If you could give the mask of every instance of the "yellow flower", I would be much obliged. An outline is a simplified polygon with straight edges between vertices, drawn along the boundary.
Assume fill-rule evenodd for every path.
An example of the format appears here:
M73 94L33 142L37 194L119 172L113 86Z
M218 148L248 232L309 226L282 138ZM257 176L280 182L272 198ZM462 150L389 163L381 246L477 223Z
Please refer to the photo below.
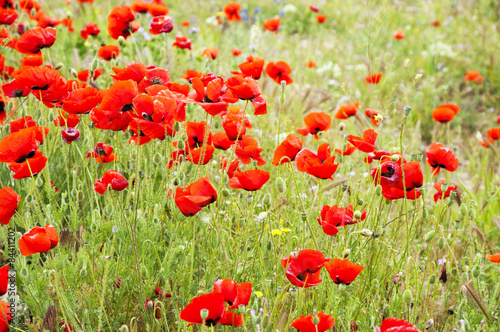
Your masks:
M291 231L289 228L281 228L281 231L285 233L287 233Z
M236 206L236 203L233 202L232 205L235 206Z
M265 227L266 230L270 229L269 228L269 224L266 224Z
M285 221L282 219L280 219L280 223L283 223Z
M259 291L256 291L254 292L256 296L260 298L261 297L263 296L263 293Z
M278 229L274 229L273 231L272 229L272 234L273 236L277 235L281 235L282 233L282 231Z

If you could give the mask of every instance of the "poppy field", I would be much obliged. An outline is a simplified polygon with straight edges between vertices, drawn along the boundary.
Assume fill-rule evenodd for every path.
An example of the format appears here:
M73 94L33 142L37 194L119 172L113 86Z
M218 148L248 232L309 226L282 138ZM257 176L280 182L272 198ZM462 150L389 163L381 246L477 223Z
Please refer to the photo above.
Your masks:
M500 331L500 145L500 0L391 1L285 0L264 1L134 0L0 0L0 224L0 331L202 331L403 332Z

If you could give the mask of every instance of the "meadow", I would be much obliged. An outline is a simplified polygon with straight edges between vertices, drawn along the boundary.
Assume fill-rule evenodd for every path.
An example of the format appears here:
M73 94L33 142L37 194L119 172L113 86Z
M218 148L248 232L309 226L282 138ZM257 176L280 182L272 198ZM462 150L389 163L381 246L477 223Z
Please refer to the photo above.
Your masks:
M226 1L174 0L0 0L0 164L0 331L275 331L336 332L500 331L500 145L500 0L376 0L354 1L324 0Z

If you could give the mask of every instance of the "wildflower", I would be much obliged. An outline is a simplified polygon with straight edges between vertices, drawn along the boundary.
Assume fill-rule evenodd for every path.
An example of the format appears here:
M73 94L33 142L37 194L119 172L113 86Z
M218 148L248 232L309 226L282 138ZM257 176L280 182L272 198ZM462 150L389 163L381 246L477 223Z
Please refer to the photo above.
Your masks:
M235 172L229 183L229 186L234 189L243 189L247 191L251 191L260 190L263 185L268 181L270 177L270 173L266 171L256 169L254 170L249 170L242 172Z
M192 183L185 188L177 187L175 195L175 203L184 216L193 216L199 212L202 208L211 204L217 200L217 193L207 177L203 177Z
M331 122L331 117L327 113L321 112L312 112L304 117L304 121L305 125L297 129L298 133L303 136L310 134L314 135L315 139L319 139L318 132L322 131L326 131L330 128Z
M393 33L393 37L396 39L403 39L405 38L405 34L404 31L400 30L398 30Z
M459 112L459 107L455 105L451 104L445 104L437 107L432 113L433 120L434 120L441 123L447 123L454 119L456 114Z
M368 84L378 84L380 82L382 75L381 73L378 73L365 77L365 82Z
M263 23L263 27L267 30L272 32L273 31L277 34L279 30L280 23L280 19L279 17L276 17L268 19Z
M305 249L297 253L292 252L289 256L281 259L281 264L286 270L286 275L289 281L294 285L298 287L313 287L319 285L322 281L320 277L321 268L331 259L325 258L322 253L316 250L309 249Z
M297 154L296 159L297 169L301 172L305 172L318 178L323 179L329 179L333 180L332 176L336 171L339 164L335 164L335 156L331 156L330 151L330 144L324 142L318 149L318 153L316 154L308 149L303 149Z
M489 261L496 263L500 263L500 253L496 253L498 254L491 255L487 254L486 257Z
M434 196L434 200L436 203L443 198L443 195L442 184L446 181L442 180L441 182L437 182L433 185L434 187L437 191ZM444 193L444 198L449 197L452 191L456 191L457 190L457 186L455 185L449 185L447 189Z
M16 214L18 207L18 203L22 201L20 196L10 187L5 187L0 190L0 223L7 225L9 224L11 218Z
M167 16L158 16L154 17L150 24L149 31L152 35L157 35L163 33L170 33L173 29L173 22L171 18Z
M356 115L357 111L359 107L359 102L353 102L355 103L351 103L340 106L335 115L336 120L337 119L346 119L352 116Z
M114 170L109 170L104 173L103 177L97 180L94 184L94 189L97 193L102 194L107 190L110 185L112 190L121 191L127 187L129 183L122 174Z
M190 323L189 325L204 324L209 327L217 324L225 314L224 299L225 301L224 294L213 292L214 293L204 294L195 298L181 311L180 316L181 319ZM202 318L201 312L205 310L206 316Z
M241 5L237 2L230 2L225 5L223 9L224 12L228 21L230 22L234 22L238 21L242 18L239 14L239 13L241 9Z
M332 260L325 263L324 265L334 283L339 284L348 285L354 281L358 275L364 268L363 266L353 263L346 259L342 260L337 258Z
M286 81L286 85L293 83L293 79L288 75L290 75L292 71L290 67L286 62L282 61L277 61L276 63L272 62L269 62L266 66L266 67L265 71L268 76L276 82L276 83L281 84L282 81Z
M464 81L474 81L478 83L482 83L484 81L484 77L480 76L480 74L478 70L473 70L475 71L467 71L465 77L464 76Z
M274 153L273 161L272 162L275 166L294 161L297 155L302 149L302 140L298 136L294 134L289 134L286 138L276 149Z
M459 162L458 158L454 155L452 151L440 143L432 143L428 150L426 150L427 162L433 169L433 175L437 175L442 167L450 172L454 172L458 168Z
M328 330L332 328L335 324L334 318L328 315L323 312L319 312L321 313L305 316L301 315L298 319L294 320L291 325L296 329L301 332L323 332Z
M33 228L28 232L21 236L19 240L19 250L23 256L28 256L32 255L36 253L46 252L58 245L58 241L59 241L56 229L50 224L48 224L44 227L40 227L38 226Z

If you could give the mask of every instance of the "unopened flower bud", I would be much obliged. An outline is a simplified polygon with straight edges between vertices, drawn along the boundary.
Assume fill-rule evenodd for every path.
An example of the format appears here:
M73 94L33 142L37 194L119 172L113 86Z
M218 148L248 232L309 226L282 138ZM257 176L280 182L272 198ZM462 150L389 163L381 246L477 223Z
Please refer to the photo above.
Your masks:
M230 195L230 191L226 188L223 188L222 193L222 194L224 197L228 197Z
M434 320L433 319L429 319L426 323L425 326L427 330L432 328L434 324Z
M268 314L265 314L262 318L262 320L261 325L263 329L265 329L269 326L270 320L270 318Z
M408 288L403 294L403 296L404 300L407 305L411 305L411 304L413 300L411 291Z
M278 177L276 180L276 186L279 192L282 193L286 191L286 184L282 177Z
M181 140L177 142L177 148L180 150L184 150L185 146L185 142L182 140Z
M445 245L445 241L443 237L441 237L438 241L438 247L441 251L443 249Z
M429 282L430 284L434 284L436 281L436 277L434 274L430 276Z
M173 127L176 132L180 131L182 128L182 124L180 122L176 121L174 124L174 127Z
M71 76L73 76L75 78L79 77L78 76L78 72L73 68L71 68L69 69Z
M457 192L453 190L453 191L450 192L450 196L449 197L452 202L455 198L457 194Z
M466 216L468 211L467 211L468 209L466 204L464 203L463 202L460 206L460 213L464 216Z
M410 115L411 111L412 110L410 106L405 106L404 109L404 116L407 117Z
M119 36L118 38L118 42L121 47L123 47L125 44L125 38L123 36Z
M341 122L338 126L340 131L342 131L346 129L347 127L345 123Z
M481 272L481 270L480 266L476 265L477 266L474 266L472 270L472 274L474 278L478 278Z
M59 70L63 68L64 66L64 64L62 63L57 63L54 68L55 70Z
M435 230L432 230L430 231L425 235L424 240L427 242L431 241L435 234Z
M359 199L357 203L358 206L362 206L364 203L363 199Z
M360 235L367 237L369 237L373 236L373 232L368 229L364 228L366 229L362 229L360 232Z
M382 192L382 188L381 185L377 185L375 190L376 194L376 195L380 196Z
M269 207L271 204L271 197L270 193L266 193L263 198L262 202L265 207Z
M391 156L391 160L394 162L397 162L400 158L400 156L396 154Z
M356 210L353 215L353 218L356 219L356 220L361 219L362 214L361 213L359 210Z
M428 210L425 208L423 208L422 215L423 219L426 219L428 216Z

